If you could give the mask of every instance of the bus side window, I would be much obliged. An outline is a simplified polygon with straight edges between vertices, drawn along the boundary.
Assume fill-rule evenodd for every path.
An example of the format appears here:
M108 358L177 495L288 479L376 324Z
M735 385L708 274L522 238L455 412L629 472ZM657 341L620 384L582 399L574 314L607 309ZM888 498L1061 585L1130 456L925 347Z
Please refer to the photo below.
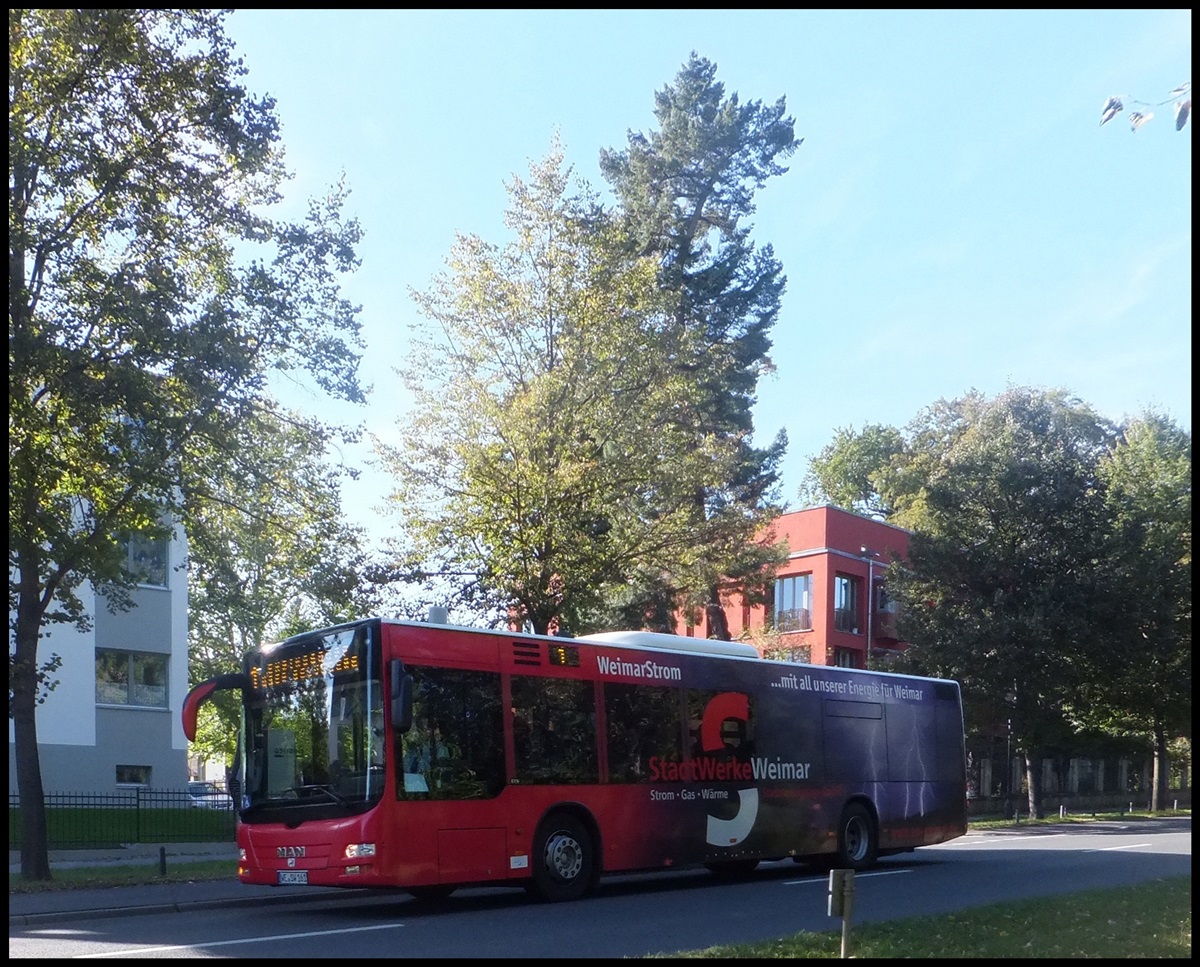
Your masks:
M606 683L604 690L608 738L608 759L609 779L613 782L645 782L650 780L650 761L653 757L666 762L679 762L682 758L680 689L615 683Z
M598 781L597 739L594 690L591 682L528 676L514 676L512 683L515 768L516 778L523 783L594 783Z
M398 798L475 799L494 797L504 788L504 763L500 677L495 673L424 667L413 667L413 714L411 726L405 734L394 732L394 746L397 750L396 776Z

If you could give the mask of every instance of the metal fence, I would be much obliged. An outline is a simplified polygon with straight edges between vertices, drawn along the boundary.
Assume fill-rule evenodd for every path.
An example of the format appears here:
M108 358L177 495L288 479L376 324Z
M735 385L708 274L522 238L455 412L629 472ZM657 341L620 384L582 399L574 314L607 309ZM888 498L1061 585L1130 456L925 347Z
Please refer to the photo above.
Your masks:
M1042 798L1043 816L1050 817L1060 814L1083 815L1100 812L1132 812L1149 811L1151 804L1151 794L1147 791L1131 792L1112 792L1097 794L1044 794ZM1011 797L977 797L968 800L968 816L972 819L995 818L1013 818L1015 811L1024 816L1028 808L1026 795L1014 793ZM1160 805L1160 810L1191 809L1191 787L1178 789L1169 789Z
M160 790L137 788L106 794L52 793L45 796L48 845L50 849L112 848L141 843L204 842L234 842L236 814L228 797L193 796L186 790ZM1046 796L1043 800L1044 815L1051 816L1063 810L1074 815L1102 811L1144 810L1149 808L1149 795L1141 792L1067 796ZM996 797L969 799L970 818L1012 817L1015 807L1025 812L1025 799ZM9 850L18 850L21 844L20 797L11 793L9 799ZM1191 808L1191 788L1170 790L1160 808Z
M218 790L216 796L207 791L190 792L186 789L151 789L138 787L105 794L81 793L51 793L44 795L49 849L111 848L139 843L204 842L232 842L235 835L236 814L229 796ZM9 793L9 850L19 849L21 844L21 803L19 795Z

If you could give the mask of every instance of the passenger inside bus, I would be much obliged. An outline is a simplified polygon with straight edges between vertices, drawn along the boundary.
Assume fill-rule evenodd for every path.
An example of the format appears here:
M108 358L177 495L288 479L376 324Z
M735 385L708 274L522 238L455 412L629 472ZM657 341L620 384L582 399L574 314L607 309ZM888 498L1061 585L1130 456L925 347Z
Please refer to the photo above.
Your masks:
M384 757L384 721L382 709L376 709L372 715L372 723L370 743L370 768L382 768Z
M409 788L409 791L425 791L434 784L434 778L439 770L447 764L451 757L449 748L442 739L440 726L436 721L432 722L425 718L420 718L414 725L406 740L406 755L405 760L406 786L417 785L416 789ZM421 782L409 781L409 776L420 777Z

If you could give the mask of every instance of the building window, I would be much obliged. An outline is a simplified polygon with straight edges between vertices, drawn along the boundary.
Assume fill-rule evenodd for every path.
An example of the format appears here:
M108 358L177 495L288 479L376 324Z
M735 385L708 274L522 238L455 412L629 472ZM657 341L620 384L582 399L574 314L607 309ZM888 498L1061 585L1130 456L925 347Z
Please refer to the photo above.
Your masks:
M849 668L853 668L857 667L855 650L843 648L836 648L834 652L835 665L838 667Z
M132 652L109 649L96 649L96 703L102 705L115 705L160 708L168 708L167 672L169 656L165 654Z
M775 585L774 628L781 632L804 631L812 629L811 610L811 594L812 574L805 574L778 578Z
M835 628L839 631L854 633L859 633L858 609L858 578L842 575L836 575L834 584L835 596Z
M168 573L168 541L166 537L152 539L135 533L124 541L128 555L126 566L139 585L166 588Z
M142 765L116 765L116 784L121 785L149 785L151 773L151 767Z

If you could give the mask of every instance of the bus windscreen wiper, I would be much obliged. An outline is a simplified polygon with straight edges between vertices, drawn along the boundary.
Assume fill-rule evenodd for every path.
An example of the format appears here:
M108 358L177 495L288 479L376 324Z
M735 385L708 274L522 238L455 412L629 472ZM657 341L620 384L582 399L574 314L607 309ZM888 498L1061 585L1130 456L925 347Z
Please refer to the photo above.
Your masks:
M295 787L285 790L277 799L297 801L310 798L317 793L324 795L341 805L349 805L350 801L333 790L332 786L315 784Z

